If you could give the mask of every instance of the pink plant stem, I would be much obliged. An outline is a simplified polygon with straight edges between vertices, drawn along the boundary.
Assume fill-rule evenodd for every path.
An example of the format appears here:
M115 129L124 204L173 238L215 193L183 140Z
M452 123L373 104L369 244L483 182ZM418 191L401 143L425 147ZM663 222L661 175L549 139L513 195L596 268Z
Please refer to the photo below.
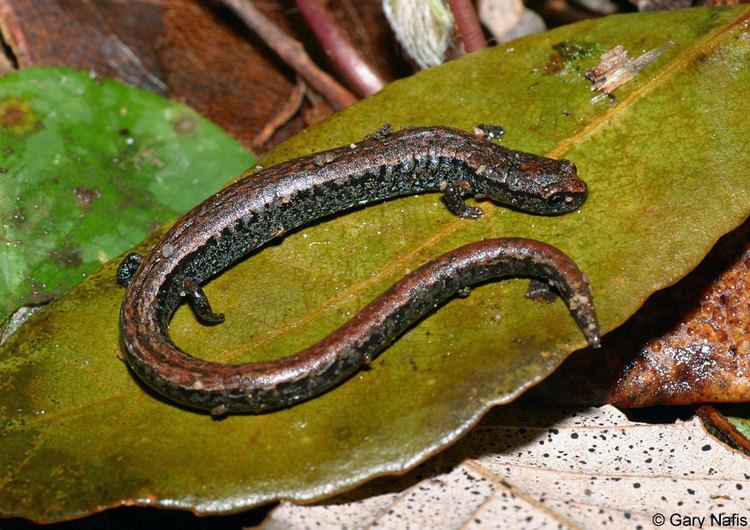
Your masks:
M487 47L487 43L476 12L471 0L449 0L449 5L463 42L464 48L467 53L482 49Z
M339 25L320 0L296 0L297 5L309 26L340 73L357 93L363 96L369 96L379 91L387 83L364 58L354 46L344 33Z
M340 109L356 103L359 99L338 83L330 76L315 65L305 51L301 43L289 36L264 15L249 0L224 0L225 4L231 8L267 45L277 53L279 57L331 103L334 108Z

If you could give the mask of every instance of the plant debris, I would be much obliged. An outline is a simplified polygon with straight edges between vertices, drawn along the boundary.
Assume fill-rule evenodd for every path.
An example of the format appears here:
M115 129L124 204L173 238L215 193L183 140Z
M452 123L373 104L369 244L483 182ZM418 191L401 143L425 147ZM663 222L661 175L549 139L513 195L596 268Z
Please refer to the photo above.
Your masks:
M612 49L602 54L599 63L585 73L585 77L593 83L592 91L598 91L610 96L614 90L632 79L646 67L652 63L663 53L673 45L672 41L668 41L662 45L646 52L634 59L630 59L628 53L623 46L619 45Z

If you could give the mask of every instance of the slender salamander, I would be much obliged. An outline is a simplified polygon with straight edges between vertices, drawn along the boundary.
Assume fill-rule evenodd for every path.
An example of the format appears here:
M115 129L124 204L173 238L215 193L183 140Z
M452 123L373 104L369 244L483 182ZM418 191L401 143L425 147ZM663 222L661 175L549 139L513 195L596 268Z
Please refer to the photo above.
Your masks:
M127 287L120 315L121 338L128 364L139 377L162 395L190 407L209 410L215 415L227 413L258 413L285 407L320 394L362 368L420 318L453 296L467 294L470 286L493 278L519 275L545 279L557 289L592 346L599 345L598 328L587 280L572 260L555 248L537 241L511 238L484 240L450 251L404 277L332 334L311 347L281 359L241 364L224 364L198 359L180 350L170 339L167 326L180 303L186 299L200 319L211 324L223 321L223 315L214 313L200 285L244 256L289 231L317 219L369 203L427 192L442 192L449 209L458 216L477 218L483 210L464 204L464 196L481 195L525 212L553 215L577 210L587 196L586 184L577 177L575 165L566 160L555 160L509 149L489 141L490 134L480 127L473 133L445 127L415 127L392 133L387 127L360 142L281 163L241 179L213 195L178 220L146 257L132 253L124 259L118 270L118 280Z

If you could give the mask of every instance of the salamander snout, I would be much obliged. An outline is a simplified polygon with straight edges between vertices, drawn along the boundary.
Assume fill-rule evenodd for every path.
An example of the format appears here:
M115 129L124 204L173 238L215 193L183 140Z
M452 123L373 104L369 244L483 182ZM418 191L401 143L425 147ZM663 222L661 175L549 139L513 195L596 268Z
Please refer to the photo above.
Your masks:
M487 196L501 204L505 204L522 211L544 215L558 215L574 211L581 207L588 195L586 183L578 177L576 165L568 160L553 159L514 150L510 155L505 151L502 159L482 165L483 171L479 172L474 182L477 192Z
M586 183L578 177L576 165L567 160L558 160L553 171L547 175L549 181L540 187L539 195L546 204L549 213L559 214L577 210L585 201L588 194Z

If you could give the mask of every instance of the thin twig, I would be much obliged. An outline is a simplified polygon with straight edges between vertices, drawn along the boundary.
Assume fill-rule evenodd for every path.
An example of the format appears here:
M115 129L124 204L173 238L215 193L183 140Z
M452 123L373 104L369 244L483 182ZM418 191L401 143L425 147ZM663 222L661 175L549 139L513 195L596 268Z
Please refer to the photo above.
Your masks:
M306 89L305 94L310 106L302 105L302 113L306 126L310 126L320 122L329 117L333 112L333 110L327 102L317 93Z
M8 73L15 71L16 69L6 55L0 51L0 77Z
M255 137L252 142L252 146L256 148L260 147L265 144L278 129L286 123L299 111L305 96L305 83L299 78L288 100L277 114L271 118L271 119Z
M750 440L737 429L724 415L711 405L702 405L696 410L696 414L703 420L704 426L708 427L712 427L717 430L727 438L723 441L732 443L745 454L750 454Z
M334 107L339 109L356 103L358 98L338 83L330 76L315 65L305 51L301 43L289 36L265 16L249 0L224 0L225 4L229 7L271 48L278 54L280 58L292 68L316 90L322 94Z
M331 14L319 0L296 0L297 6L311 29L323 47L325 52L352 88L362 96L369 96L379 91L386 83L377 71L370 65L346 36L339 25Z
M487 42L471 0L449 0L449 5L462 40L467 53L479 50L487 47Z

